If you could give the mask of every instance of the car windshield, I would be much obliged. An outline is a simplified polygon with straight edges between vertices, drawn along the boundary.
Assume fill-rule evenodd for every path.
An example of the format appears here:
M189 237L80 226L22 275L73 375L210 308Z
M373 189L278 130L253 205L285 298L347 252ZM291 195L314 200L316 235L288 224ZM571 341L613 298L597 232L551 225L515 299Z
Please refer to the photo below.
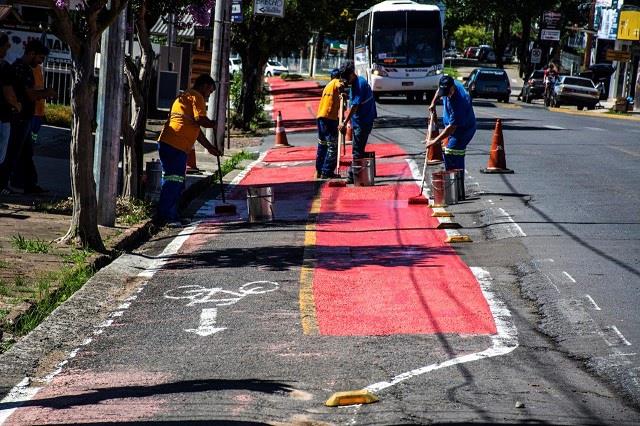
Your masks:
M532 79L543 79L544 77L544 72L541 70L537 70L532 73L530 77Z
M373 53L375 62L395 66L430 66L442 63L442 48L440 14L436 11L399 11L397 12L379 12L374 14L373 29Z
M278 67L282 67L282 64L276 61L268 61L268 65Z
M503 72L495 71L481 71L478 76L478 80L487 81L504 81L506 77L505 73Z
M563 79L563 84L578 86L585 87L594 88L593 84L590 80L586 79L576 78L567 77Z

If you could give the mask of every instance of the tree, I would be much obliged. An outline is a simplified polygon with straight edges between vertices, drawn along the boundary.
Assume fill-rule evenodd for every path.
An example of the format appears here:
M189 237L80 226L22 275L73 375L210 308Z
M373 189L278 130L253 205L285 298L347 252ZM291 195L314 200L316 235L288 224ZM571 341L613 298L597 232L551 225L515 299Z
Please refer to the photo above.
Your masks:
M107 0L86 0L74 3L76 7L70 8L70 0L48 0L56 17L54 31L59 38L69 45L72 59L71 88L71 105L73 116L71 150L71 178L73 202L73 211L70 227L66 235L59 240L63 242L77 241L84 247L104 252L105 248L98 229L96 188L93 171L94 143L92 132L92 126L95 118L94 95L96 86L94 74L95 55L102 33L108 28L127 5L127 0L110 0L109 5Z
M478 26L474 25L461 25L453 34L456 42L456 46L461 48L465 48L471 46L477 46L488 43L490 39L490 36L483 27Z

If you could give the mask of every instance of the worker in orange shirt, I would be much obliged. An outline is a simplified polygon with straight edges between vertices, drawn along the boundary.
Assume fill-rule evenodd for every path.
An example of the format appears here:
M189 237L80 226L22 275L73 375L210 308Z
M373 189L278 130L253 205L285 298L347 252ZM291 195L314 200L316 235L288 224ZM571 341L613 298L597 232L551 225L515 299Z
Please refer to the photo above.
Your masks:
M212 155L219 156L220 152L205 136L200 127L215 128L217 123L207 117L205 101L215 89L215 82L208 74L202 74L196 80L193 87L177 97L172 106L170 115L158 139L158 149L163 172L162 186L156 218L159 223L174 226L182 225L178 213L178 204L180 196L184 188L187 162L187 155L197 140Z
M324 89L322 95L318 108L317 114L318 142L316 160L316 177L322 179L334 178L340 176L334 173L337 163L338 137L339 109L343 84L339 78L339 70L334 69L330 75L331 80Z

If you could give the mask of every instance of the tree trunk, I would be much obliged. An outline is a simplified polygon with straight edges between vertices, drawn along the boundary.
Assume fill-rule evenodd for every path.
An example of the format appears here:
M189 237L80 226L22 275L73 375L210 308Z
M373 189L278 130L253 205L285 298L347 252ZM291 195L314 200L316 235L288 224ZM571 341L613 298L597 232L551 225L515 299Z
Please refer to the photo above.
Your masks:
M239 117L241 117L241 123L236 124L244 130L249 130L252 122L257 114L256 102L257 96L262 90L262 76L261 71L264 67L266 63L266 59L258 58L253 55L241 56L243 66L242 85L240 96L240 106Z
M71 182L74 207L70 227L67 233L60 241L65 242L77 241L83 246L103 253L105 249L98 227L96 188L93 170L94 154L94 138L92 132L93 123L95 118L94 99L95 86L94 65L97 41L84 44L79 53L73 57L71 100L73 116L71 150Z
M532 19L531 14L528 8L524 8L520 18L522 26L522 34L518 56L520 67L519 65L520 78L526 79L531 72L529 50L530 35Z

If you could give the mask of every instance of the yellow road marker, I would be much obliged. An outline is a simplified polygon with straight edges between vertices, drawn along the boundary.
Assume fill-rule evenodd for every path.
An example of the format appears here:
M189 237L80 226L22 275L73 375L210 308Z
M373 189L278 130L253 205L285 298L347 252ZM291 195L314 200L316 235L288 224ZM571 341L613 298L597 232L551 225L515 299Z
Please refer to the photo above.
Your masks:
M433 217L440 218L450 218L454 217L454 214L446 211L445 210L441 210L435 211L435 209L431 216Z
M472 240L469 236L465 235L456 235L452 236L449 236L445 241L445 242L450 243L470 243L473 241Z
M325 403L325 405L330 407L343 406L373 403L379 401L379 398L368 390L363 389L361 390L355 390L339 392L334 393Z
M312 219L306 226L305 231L303 262L300 274L299 302L300 308L301 322L304 334L308 335L319 334L314 298L313 297L313 272L315 267L316 225L316 219ZM320 211L321 199L319 193L314 199L310 211L311 217L316 217Z

